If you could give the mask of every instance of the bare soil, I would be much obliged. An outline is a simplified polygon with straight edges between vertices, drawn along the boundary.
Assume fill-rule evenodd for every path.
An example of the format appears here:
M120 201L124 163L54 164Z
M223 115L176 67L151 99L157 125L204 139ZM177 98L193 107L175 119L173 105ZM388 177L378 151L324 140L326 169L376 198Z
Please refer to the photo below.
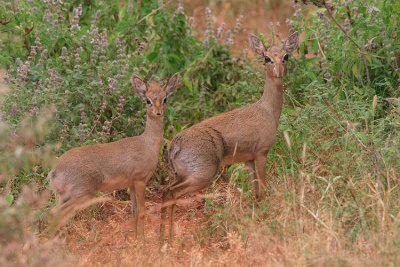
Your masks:
M153 266L168 262L168 265L185 266L191 262L190 255L191 250L194 246L198 246L194 237L198 231L200 231L204 222L204 216L202 211L203 205L201 200L191 199L185 207L178 207L176 213L175 228L176 242L172 248L166 246L160 248L159 236L160 216L160 202L158 199L146 200L145 239L144 243L135 239L133 233L133 219L130 210L130 201L116 201L106 203L101 206L85 212L70 222L64 231L63 235L66 239L68 249L78 262L80 266Z

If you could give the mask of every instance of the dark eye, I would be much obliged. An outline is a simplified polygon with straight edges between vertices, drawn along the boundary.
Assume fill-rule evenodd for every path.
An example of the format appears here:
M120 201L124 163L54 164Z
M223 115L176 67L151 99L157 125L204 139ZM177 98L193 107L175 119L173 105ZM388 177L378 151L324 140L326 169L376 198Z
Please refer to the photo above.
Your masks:
M265 56L265 63L268 64L273 64L273 61L271 60L272 59L267 56Z
M166 96L163 100L163 104L166 104L167 102L167 98Z
M148 97L146 100L147 105L152 105L152 103L150 99Z
M287 53L283 58L282 62L285 63L288 61L289 57L289 56Z

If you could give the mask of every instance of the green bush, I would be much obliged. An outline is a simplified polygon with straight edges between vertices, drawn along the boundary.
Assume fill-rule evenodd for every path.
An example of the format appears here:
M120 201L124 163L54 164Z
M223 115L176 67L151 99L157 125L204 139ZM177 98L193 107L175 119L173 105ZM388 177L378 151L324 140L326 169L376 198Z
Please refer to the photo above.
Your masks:
M228 105L238 106L250 101L244 92L249 89L248 82L242 79L252 73L251 66L231 54L229 41L239 29L216 36L211 29L206 43L201 42L193 36L186 17L181 8L171 12L169 7L156 0L144 1L141 6L130 7L131 2L127 1L121 8L116 1L36 1L19 1L16 5L10 0L2 4L0 15L10 22L0 27L1 35L2 56L0 62L8 69L11 91L3 102L3 112L6 120L16 125L28 114L34 115L47 106L54 105L56 109L53 130L47 139L48 142L61 144L60 153L73 147L100 142L107 142L142 133L143 127L144 109L140 99L131 92L130 76L134 73L148 80L154 79L162 81L168 78L174 73L181 72L182 85L168 105L166 124L166 137L170 138L183 127L196 122L218 111L224 111ZM206 18L211 27L210 13ZM237 93L232 95L231 86Z
M291 79L291 87L301 96L310 84L318 84L327 88L320 94L328 94L332 96L339 95L341 99L371 100L374 95L382 98L393 97L399 97L400 69L400 38L397 17L400 13L400 2L393 0L383 1L331 1L327 1L328 10L324 7L312 11L310 18L305 20L301 9L297 9L293 20L289 20L291 27L305 32L305 39L301 48L301 57L296 63L296 67ZM306 57L308 53L316 57Z

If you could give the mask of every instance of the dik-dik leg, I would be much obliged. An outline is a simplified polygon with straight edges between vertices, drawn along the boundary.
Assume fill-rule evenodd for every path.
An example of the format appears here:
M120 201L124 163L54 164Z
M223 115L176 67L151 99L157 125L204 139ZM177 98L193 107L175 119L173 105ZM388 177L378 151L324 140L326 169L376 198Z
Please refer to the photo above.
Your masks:
M139 239L144 239L144 227L145 207L145 182L141 181L135 181L134 184L135 193L136 199L136 203L137 211L134 215L134 219L136 223L136 229L137 235Z
M129 187L130 193L130 198L132 205L131 210L133 217L134 221L133 225L134 237L136 240L137 236L137 228L138 212L137 205L135 188L133 184L132 186Z
M265 171L267 160L267 156L263 154L257 156L255 160L256 170L256 175L258 187L257 198L260 200L265 199L266 195L267 183L266 185L265 175L266 171Z
M177 199L184 195L201 190L209 186L210 182L209 178L214 176L206 176L206 179L201 179L189 178L184 180L180 183L175 185L165 192L163 198L163 205L169 206L169 226L170 224L169 233L169 243L171 243L174 236L174 217L176 205L175 203ZM165 226L166 212L166 207L164 206L162 209L161 214L160 235L160 239L161 245L164 241ZM211 170L215 176L216 170Z
M258 197L259 191L259 185L257 179L256 173L255 164L254 160L250 160L252 161L247 161L246 164L247 170L251 180L252 190L254 196Z
M95 196L91 194L83 195L79 197L69 199L63 203L58 205L51 210L52 216L52 221L50 225L51 231L54 231L65 225L68 221L70 219L78 212L93 204L107 201L110 199L107 197L95 198Z

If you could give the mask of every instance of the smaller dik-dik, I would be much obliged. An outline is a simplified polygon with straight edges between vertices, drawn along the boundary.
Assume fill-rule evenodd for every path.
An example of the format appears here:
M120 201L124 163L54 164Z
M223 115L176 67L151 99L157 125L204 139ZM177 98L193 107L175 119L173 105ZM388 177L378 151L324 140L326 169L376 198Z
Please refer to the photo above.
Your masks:
M136 76L132 77L133 91L146 100L146 123L144 132L140 135L105 144L99 144L80 147L69 150L59 158L57 165L52 169L48 176L50 187L58 197L58 204L53 208L52 212L58 228L65 224L76 212L103 199L95 198L97 191L108 192L120 189L129 188L134 220L134 230L135 236L144 237L145 191L145 186L157 167L158 156L163 139L163 117L167 98L174 90L177 84L177 73L169 79L166 85L162 87L157 83L153 82L147 85Z
M242 162L246 163L252 182L252 189L258 198L264 198L266 186L265 177L265 169L268 152L275 141L283 102L283 77L286 71L286 66L290 54L298 48L298 33L293 33L284 43L282 48L275 46L266 49L260 39L253 35L250 36L250 44L255 53L263 57L265 64L265 70L266 76L263 95L259 101L251 105L233 110L205 120L191 127L184 130L174 137L170 146L169 156L170 166L173 183L169 185L164 193L161 214L160 238L162 243L164 238L166 211L166 205L170 204L169 211L170 231L169 236L170 242L173 236L173 220L176 199L186 194L200 190L211 184L220 167L226 165Z

